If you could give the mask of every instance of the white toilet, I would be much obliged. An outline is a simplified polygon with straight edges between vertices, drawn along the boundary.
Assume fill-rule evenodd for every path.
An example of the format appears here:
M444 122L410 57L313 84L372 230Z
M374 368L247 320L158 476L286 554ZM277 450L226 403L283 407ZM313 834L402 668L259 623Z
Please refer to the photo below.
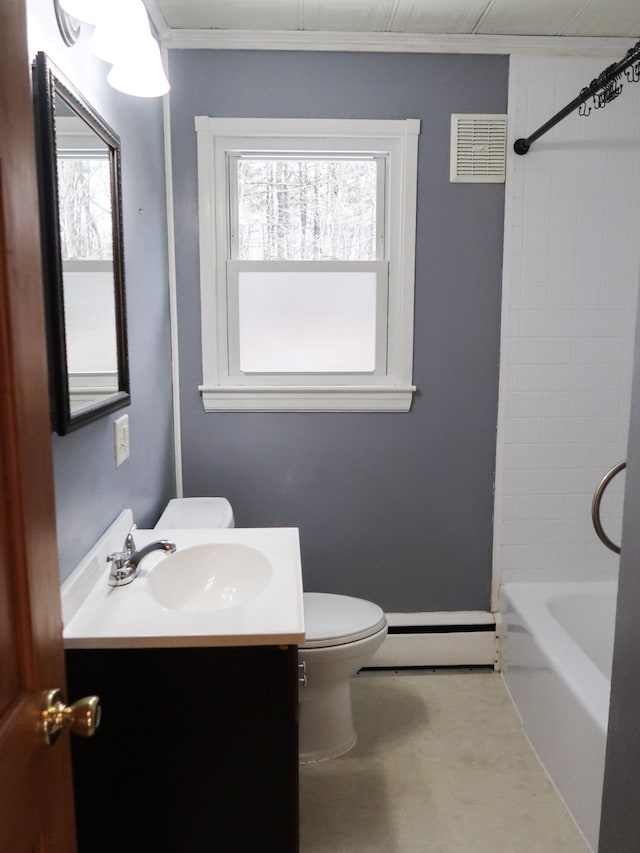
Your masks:
M302 763L337 757L352 748L357 740L352 718L350 678L371 659L386 636L387 624L384 612L374 603L353 597L333 594L304 592L303 597L306 640L299 648L298 656L300 671L299 708L299 758ZM225 498L179 498L170 500L155 527L169 529L234 527L233 509Z
M232 508L227 499L220 497L195 497L191 498L178 498L170 500L154 528L176 529L211 528L231 528L235 526L235 522Z
M350 678L371 659L387 634L387 623L383 610L372 602L348 596L310 592L303 594L306 640L299 648L298 659L304 673L304 683L299 692L299 757L301 762L309 762L336 757L350 750L357 740L352 718Z

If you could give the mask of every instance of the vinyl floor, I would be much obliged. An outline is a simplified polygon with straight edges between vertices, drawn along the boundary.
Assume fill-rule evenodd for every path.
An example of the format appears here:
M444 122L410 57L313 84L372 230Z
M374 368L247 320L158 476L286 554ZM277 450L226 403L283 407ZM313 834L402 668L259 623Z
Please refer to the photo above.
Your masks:
M352 699L358 742L349 753L336 759L304 765L300 769L301 853L588 853L588 848L529 745L500 675L492 672L464 672L409 675L360 675L352 680Z

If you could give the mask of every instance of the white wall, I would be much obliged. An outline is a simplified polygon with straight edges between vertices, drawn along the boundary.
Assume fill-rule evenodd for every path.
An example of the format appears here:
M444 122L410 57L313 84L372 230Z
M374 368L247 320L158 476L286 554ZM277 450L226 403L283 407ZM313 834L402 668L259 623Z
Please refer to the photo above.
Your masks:
M640 184L640 85L626 82L618 100L584 118L574 113L536 143L525 157L512 153L513 140L527 136L577 95L608 64L598 59L515 57L511 59L509 89L509 154L506 201L500 396L498 431L494 535L494 590L499 582L615 577L618 559L601 545L591 527L590 510L592 495L603 474L626 455L636 302L640 261L640 197L636 189ZM617 477L603 501L603 521L609 536L619 542L624 475Z

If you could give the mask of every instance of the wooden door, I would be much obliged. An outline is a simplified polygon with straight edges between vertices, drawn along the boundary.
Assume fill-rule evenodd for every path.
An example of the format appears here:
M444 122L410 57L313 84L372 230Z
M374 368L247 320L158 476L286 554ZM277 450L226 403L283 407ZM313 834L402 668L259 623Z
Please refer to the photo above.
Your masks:
M55 746L46 747L39 734L41 696L45 689L65 686L57 556L38 216L37 188L24 0L1 0L0 5L0 853L73 853L75 846L68 736L64 733Z

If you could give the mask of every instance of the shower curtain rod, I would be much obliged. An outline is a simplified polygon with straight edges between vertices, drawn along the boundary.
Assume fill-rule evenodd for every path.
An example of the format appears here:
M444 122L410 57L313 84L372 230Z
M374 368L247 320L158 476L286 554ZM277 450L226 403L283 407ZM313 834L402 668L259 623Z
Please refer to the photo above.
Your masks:
M640 40L628 52L623 59L609 66L587 86L582 89L579 95L528 137L517 139L514 144L514 151L520 155L527 154L531 144L575 110L581 108L579 114L585 116L591 112L591 107L582 106L592 97L594 109L601 109L620 95L623 85L619 78L624 72L628 82L638 82L640 78Z

